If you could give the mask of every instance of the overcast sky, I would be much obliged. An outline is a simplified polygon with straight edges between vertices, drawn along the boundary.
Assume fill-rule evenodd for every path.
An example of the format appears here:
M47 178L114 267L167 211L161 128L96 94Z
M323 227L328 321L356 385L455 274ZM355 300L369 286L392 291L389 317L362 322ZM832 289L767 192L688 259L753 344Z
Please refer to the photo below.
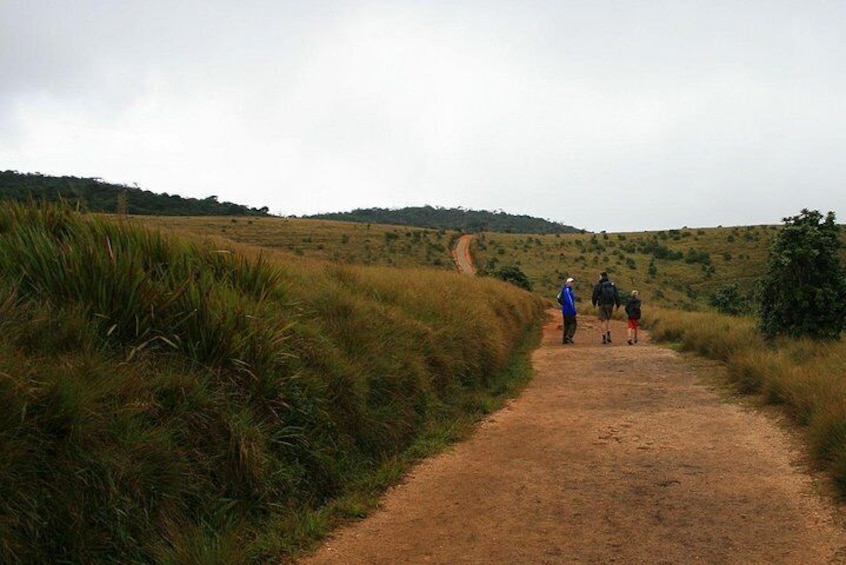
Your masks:
M0 170L91 177L189 197L211 196L289 216L372 207L439 206L528 214L595 231L623 231L777 223L804 208L836 211L839 223L846 221L846 2L841 0L469 1L99 0L0 0Z

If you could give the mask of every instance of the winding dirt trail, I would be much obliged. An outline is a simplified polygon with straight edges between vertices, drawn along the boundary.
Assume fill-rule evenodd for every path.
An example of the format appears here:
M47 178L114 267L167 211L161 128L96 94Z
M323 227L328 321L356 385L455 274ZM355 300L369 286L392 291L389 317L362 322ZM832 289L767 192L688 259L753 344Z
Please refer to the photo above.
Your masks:
M575 345L560 345L559 313L551 310L542 345L533 355L535 377L522 395L482 424L471 439L416 467L406 481L386 494L381 511L340 531L301 564L491 564L648 563L813 564L846 562L846 534L841 526L840 509L822 494L826 483L806 471L796 440L769 415L721 399L718 393L706 386L691 361L667 349L645 343L627 347L622 322L614 325L614 345L601 346L594 320L582 315Z
M462 274L475 275L476 271L470 252L470 244L474 236L469 234L460 235L452 252L454 261L456 264L458 271Z

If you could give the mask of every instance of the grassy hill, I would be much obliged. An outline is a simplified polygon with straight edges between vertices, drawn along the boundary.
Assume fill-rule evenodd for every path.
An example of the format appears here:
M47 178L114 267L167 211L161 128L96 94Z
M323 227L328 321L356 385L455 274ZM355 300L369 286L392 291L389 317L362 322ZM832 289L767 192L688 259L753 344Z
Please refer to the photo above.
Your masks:
M645 302L689 310L706 308L711 295L725 285L737 283L741 293L751 292L757 279L765 273L768 248L778 226L750 226L744 227L691 229L611 234L516 234L485 232L476 234L470 250L483 275L506 265L516 265L527 275L535 292L546 297L554 297L566 277L572 276L577 279L576 291L582 303L589 302L592 285L601 270L607 270L623 290L639 289ZM441 270L454 270L450 249L461 232L374 224L291 218L185 218L146 217L137 219L144 224L195 236L210 237L257 246L291 256L327 260L350 264L435 268Z
M518 265L533 283L534 291L553 297L568 276L576 279L577 297L589 304L593 284L601 271L607 271L623 292L638 289L645 302L683 309L699 309L707 305L711 295L724 285L737 283L741 293L752 293L756 280L765 274L769 245L778 228L773 225L724 228L688 229L633 233L527 236L529 235L482 233L471 248L476 262L489 272L502 265Z
M444 271L454 271L450 251L460 232L375 224L274 217L250 218L146 216L129 220L145 226L168 230L191 237L212 238L253 246L291 258L316 259L355 265L432 268Z
M583 305L589 304L592 287L600 271L606 270L623 291L639 290L645 303L686 310L707 310L712 296L726 286L736 284L740 296L752 295L758 279L766 273L769 243L781 227L760 225L619 233L538 234L477 233L470 249L481 274L492 274L504 266L514 265L525 273L536 293L549 298L554 297L568 275L575 277L577 296ZM193 236L209 237L261 247L289 259L308 258L351 264L432 268L446 271L455 270L450 251L461 232L376 224L295 218L190 218L145 217L137 219L144 224Z
M339 521L364 514L375 504L375 495L399 479L411 462L466 434L473 423L518 389L528 376L524 347L545 312L542 299L496 280L465 277L441 270L354 266L255 248L147 230L141 223L73 213L66 208L9 204L0 207L0 514L0 563L276 563Z
M201 200L154 194L134 188L111 185L95 179L25 175L8 171L0 173L0 198L18 200L33 197L54 200L60 197L83 203L85 210L114 212L119 191L128 191L127 210L145 225L173 230L188 236L213 237L241 244L261 247L272 253L358 265L433 268L446 271L454 268L449 252L458 234L469 231L478 232L471 251L482 274L493 273L505 266L516 266L525 273L536 293L549 297L554 296L567 275L577 279L577 296L583 301L589 300L591 286L600 271L607 270L623 291L638 289L646 303L691 310L706 307L712 295L727 285L736 284L741 295L750 294L766 268L767 247L779 226L750 226L607 234L593 234L537 218L492 212L436 208L430 206L392 210L376 208L323 216L341 219L281 218L266 215L266 209L256 210L228 203L218 203L213 197Z

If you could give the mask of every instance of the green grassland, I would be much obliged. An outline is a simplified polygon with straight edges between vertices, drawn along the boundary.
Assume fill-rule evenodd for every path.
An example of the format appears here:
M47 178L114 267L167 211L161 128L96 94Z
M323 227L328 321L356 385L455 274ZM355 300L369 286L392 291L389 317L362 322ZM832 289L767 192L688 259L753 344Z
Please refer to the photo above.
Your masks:
M576 279L575 292L582 303L589 303L592 288L601 271L607 271L623 292L638 289L644 302L684 309L699 309L707 305L709 296L723 285L737 283L741 292L750 292L766 270L767 250L777 228L772 226L751 226L745 227L690 229L627 233L532 235L486 233L478 236L472 248L475 263L489 271L506 264L516 265L532 280L534 292L553 297L568 276Z
M307 219L270 217L245 218L227 217L196 217L132 216L127 221L196 237L222 239L270 250L285 252L296 256L348 264L402 267L421 267L452 271L455 267L449 252L460 232L409 227Z
M536 294L553 298L568 275L575 277L577 294L582 303L589 303L592 286L601 270L607 270L623 291L639 290L645 302L689 310L706 308L711 295L723 285L737 283L742 293L752 292L758 278L765 274L768 248L778 228L774 226L747 226L610 234L556 234L536 235L483 232L475 235L471 250L475 262L483 274L507 265L516 265L527 275ZM433 268L443 270L455 270L450 253L459 232L374 224L291 218L165 217L131 217L128 221L190 235L242 243L295 256L351 264Z
M528 377L527 346L537 339L537 325L545 315L545 302L535 295L496 280L460 276L444 269L349 265L277 251L147 229L144 223L77 214L65 208L10 204L0 208L0 508L0 563L260 563L284 560L342 520L361 516L374 507L377 495L400 478L410 463L467 434L476 420L516 393Z

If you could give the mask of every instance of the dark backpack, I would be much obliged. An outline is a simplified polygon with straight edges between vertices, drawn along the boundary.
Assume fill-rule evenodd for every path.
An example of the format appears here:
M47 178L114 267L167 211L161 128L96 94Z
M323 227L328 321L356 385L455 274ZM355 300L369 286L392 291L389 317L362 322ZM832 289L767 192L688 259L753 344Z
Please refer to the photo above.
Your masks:
M600 284L599 303L602 304L611 304L616 302L616 291L614 283L611 281L604 281Z
M628 301L625 308L626 313L629 318L639 319L641 316L641 299L632 297Z

